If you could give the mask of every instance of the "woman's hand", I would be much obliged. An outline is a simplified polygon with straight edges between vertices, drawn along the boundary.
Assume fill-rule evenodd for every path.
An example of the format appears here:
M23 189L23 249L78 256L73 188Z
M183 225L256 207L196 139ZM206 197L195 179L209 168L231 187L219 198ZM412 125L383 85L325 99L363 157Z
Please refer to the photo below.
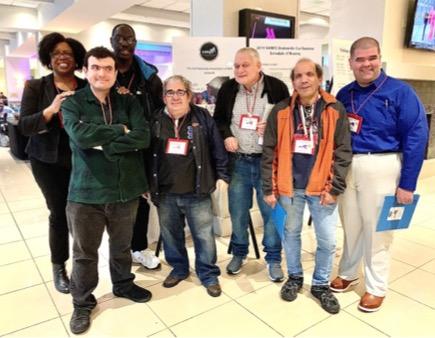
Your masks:
M43 110L43 114L45 121L46 122L48 122L54 117L52 116L59 112L62 102L69 96L73 95L76 91L66 91L59 94L57 94L52 102L48 107Z

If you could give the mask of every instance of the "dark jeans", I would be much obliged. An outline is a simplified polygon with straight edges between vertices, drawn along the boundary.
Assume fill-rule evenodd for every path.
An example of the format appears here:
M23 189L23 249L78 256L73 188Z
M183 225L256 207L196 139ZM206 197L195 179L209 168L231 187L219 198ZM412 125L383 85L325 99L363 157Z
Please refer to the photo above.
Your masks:
M264 227L264 231L262 244L266 253L265 259L268 263L281 262L281 240L273 222L270 216L272 210L265 202L263 198L262 183L260 174L261 160L260 156L253 158L247 158L235 159L234 167L231 180L228 191L229 205L229 209L232 225L231 243L234 256L246 257L248 253L249 238L248 233L249 211L252 207L253 194L253 190L256 190L257 203L262 216Z
M65 210L67 201L68 188L71 170L70 168L43 162L30 157L30 161L33 175L44 196L47 207L50 211L49 218L49 243L51 255L51 262L55 264L62 264L69 259L69 235Z
M159 217L166 261L171 265L173 269L171 275L175 277L182 278L186 277L189 273L189 263L187 251L185 245L185 235L184 230L185 220L186 218L193 238L195 252L195 270L204 287L218 283L218 277L220 274L220 270L216 263L217 259L215 239L213 232L213 220L211 204L211 199L209 195L200 197L195 194L169 194L162 196L158 210Z
M133 235L131 245L132 252L145 250L148 246L147 236L150 207L146 199L139 197L139 203L135 222L133 228Z
M110 256L109 261L110 273L114 291L119 291L127 289L132 285L135 276L131 272L131 258L130 249L133 225L138 207L138 199L132 201L103 204L85 204L68 201L66 210L70 229L73 236L73 265L70 289L74 306L92 308L96 305L92 293L98 283L98 252L104 231L106 228L109 236L109 250Z

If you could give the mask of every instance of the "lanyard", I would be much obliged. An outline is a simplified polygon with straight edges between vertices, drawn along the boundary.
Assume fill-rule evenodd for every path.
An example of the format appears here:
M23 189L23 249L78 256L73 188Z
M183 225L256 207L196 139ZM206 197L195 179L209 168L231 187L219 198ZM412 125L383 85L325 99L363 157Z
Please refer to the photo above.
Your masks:
M171 120L173 121L174 125L175 138L177 139L181 138L179 137L179 133L186 119L187 114L185 114L182 119L180 125L179 122L179 118L175 119L170 115Z
M248 92L249 91L245 90L246 103L247 111L249 115L253 115L252 114L254 110L257 96L259 87L260 87L259 80L256 85L257 85L254 95L254 97L253 102L251 107L249 106L248 97Z
M127 86L127 90L131 91L130 90L130 88L132 84L134 79L135 79L135 74L134 72L130 78L129 82ZM116 82L119 88L121 86L119 82L120 81L116 81Z
M300 115L304 131L304 135L307 136L309 136L310 140L313 140L313 121L315 109L316 102L311 107L311 111L310 116L311 122L309 126L309 128L307 131L307 126L305 117L304 108L301 104L300 106Z
M380 85L373 90L362 103L358 108L359 109L355 110L353 94L353 89L351 92L351 105L353 113L357 114L373 95L376 92L381 88L387 79L387 77L386 75L383 81L382 81Z
M106 125L111 125L113 121L112 107L111 104L110 96L107 97L108 102L109 112L109 121L107 121L106 111L102 102L100 102L100 106L102 111L103 118Z
M133 73L128 84L127 90L128 89L130 92L130 88L135 77L135 73Z

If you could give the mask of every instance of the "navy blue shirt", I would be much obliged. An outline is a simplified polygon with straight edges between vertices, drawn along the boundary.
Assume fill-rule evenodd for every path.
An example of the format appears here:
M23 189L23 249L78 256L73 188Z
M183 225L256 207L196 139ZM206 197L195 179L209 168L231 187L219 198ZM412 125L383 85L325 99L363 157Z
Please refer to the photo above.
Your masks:
M352 132L352 149L354 153L383 152L399 152L403 154L403 159L399 187L406 190L415 191L418 177L423 161L428 138L428 126L424 107L414 91L408 84L388 76L382 71L379 77L367 87L362 87L355 81L342 88L337 95L337 99L342 102L348 113L355 113L363 118L362 127L358 134ZM363 106L362 103L372 94ZM353 98L353 109L352 106L352 96Z
M292 163L293 167L293 185L295 189L306 189L315 161L317 155L318 147L318 134L320 114L320 105L317 103L315 106L314 116L311 122L308 116L306 111L305 116L306 121L308 127L312 125L314 140L315 138L315 147L313 155L307 154L293 153L293 159ZM304 135L304 131L300 111L300 105L295 105L294 112L294 135Z

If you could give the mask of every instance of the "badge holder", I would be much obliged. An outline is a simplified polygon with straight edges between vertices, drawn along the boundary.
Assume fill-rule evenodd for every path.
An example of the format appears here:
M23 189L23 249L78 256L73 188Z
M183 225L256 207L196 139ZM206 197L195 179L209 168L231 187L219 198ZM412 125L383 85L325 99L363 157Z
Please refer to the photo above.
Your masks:
M313 141L309 139L310 138L304 135L295 134L293 137L293 153L311 155L315 154L314 153L314 148Z
M260 119L260 117L259 116L244 114L242 115L241 115L239 127L242 129L255 131L257 128L258 123Z
M166 150L166 154L181 155L186 156L188 151L188 140L182 139L169 138L167 141Z
M356 133L354 134L359 134L362 126L363 118L360 116L356 114L352 113L349 113L347 114L348 118L351 132Z

